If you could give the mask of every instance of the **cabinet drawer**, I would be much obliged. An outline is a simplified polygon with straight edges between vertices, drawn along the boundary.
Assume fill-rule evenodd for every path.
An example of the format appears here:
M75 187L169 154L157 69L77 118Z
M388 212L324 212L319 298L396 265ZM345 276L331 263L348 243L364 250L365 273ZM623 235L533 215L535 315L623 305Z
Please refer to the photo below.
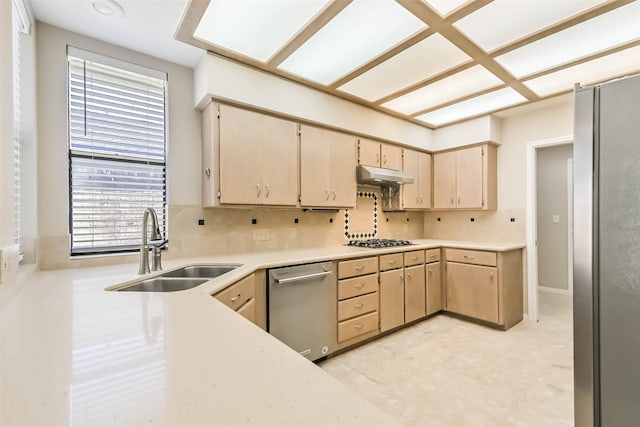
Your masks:
M373 293L341 301L338 304L338 321L340 321L378 310L379 301L378 292Z
M341 300L377 291L378 289L378 274L374 273L366 276L357 277L349 279L341 280L338 283L338 299Z
M378 262L377 257L371 257L367 258L363 258L346 261L342 261L338 263L338 278L340 279L363 275L377 272L378 266Z
M491 252L470 250L452 249L446 249L446 260L449 261L464 263L491 266L496 266L496 252Z
M256 308L255 299L250 299L250 300L237 310L237 313L254 323L256 323Z
M380 271L383 271L395 269L403 267L403 253L394 253L396 254L380 255Z
M404 252L404 266L410 266L422 264L425 262L425 250L419 250L417 251Z
M425 261L427 263L435 262L440 261L441 253L440 247L436 249L430 249L426 250Z
M378 326L378 311L374 312L345 321L338 323L338 341L340 342L345 341L366 333L377 330Z
M248 276L224 290L214 295L214 297L232 309L237 310L250 300L255 297L255 275Z

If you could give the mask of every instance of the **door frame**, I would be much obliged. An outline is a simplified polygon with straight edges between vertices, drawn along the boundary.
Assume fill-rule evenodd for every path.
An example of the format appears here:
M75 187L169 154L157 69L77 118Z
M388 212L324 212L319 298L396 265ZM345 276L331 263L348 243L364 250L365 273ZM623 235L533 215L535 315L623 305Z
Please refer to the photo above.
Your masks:
M569 144L573 144L573 135L567 135L565 136L543 140L531 141L527 143L526 160L526 241L527 263L527 295L528 299L527 312L529 321L537 323L538 319L538 267L537 244L537 162L536 149Z

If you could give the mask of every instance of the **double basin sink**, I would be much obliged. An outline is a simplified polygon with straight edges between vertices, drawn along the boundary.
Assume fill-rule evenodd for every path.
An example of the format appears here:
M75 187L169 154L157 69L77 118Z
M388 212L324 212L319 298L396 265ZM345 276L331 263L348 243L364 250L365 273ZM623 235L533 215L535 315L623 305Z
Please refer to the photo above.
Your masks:
M169 271L158 276L141 280L127 286L112 290L121 291L154 292L172 292L190 289L222 275L240 266L240 264L211 264L207 265L192 265Z

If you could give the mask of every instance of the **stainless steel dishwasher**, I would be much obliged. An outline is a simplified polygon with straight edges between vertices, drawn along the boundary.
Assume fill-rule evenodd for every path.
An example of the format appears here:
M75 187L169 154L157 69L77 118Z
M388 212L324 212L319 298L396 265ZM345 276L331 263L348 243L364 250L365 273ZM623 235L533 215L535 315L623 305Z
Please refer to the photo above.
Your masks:
M268 306L268 329L271 334L304 356L313 361L322 358L332 351L336 341L336 299L337 285L334 265L331 261L273 269L269 269Z

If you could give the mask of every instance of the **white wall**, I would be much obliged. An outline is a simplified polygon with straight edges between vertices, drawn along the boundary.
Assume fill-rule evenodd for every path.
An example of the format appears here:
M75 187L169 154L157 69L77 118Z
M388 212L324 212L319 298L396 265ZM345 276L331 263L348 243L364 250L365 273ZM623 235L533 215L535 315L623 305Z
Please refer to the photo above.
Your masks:
M201 197L200 164L200 115L193 107L193 70L185 67L148 56L77 34L38 21L37 26L37 41L38 147L38 199L39 261L46 264L46 257L64 250L68 259L69 226L68 221L68 156L66 100L67 75L66 45L72 46L166 72L168 76L168 153L168 205L200 205Z
M384 114L363 106L264 72L212 54L205 54L195 69L195 91L194 104L202 108L211 97L223 100L227 100L337 128L360 134L391 141L428 150L432 148L432 131L424 127Z
M562 145L537 149L537 224L538 256L538 282L540 286L568 290L568 205L567 160L573 157L573 144ZM553 221L553 215L558 215L558 223Z

